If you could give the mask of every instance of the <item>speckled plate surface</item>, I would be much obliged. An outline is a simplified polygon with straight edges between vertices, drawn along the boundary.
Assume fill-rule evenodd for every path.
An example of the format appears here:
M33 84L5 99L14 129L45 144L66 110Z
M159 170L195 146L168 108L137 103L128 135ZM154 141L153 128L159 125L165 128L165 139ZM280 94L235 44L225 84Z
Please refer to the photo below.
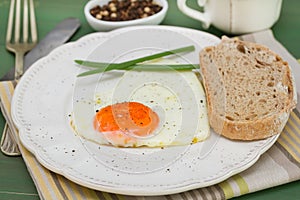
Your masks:
M271 147L278 137L276 136L263 140L251 142L240 142L228 140L212 132L210 138L202 142L192 145L164 148L139 148L135 149L127 148L116 148L108 146L98 145L81 138L75 134L70 124L71 119L69 115L73 113L73 106L74 92L79 84L76 76L81 70L74 64L73 60L78 59L96 58L99 52L104 56L119 54L119 50L125 52L132 48L143 47L158 49L170 49L182 46L182 42L188 41L197 47L195 52L186 56L190 62L198 62L198 51L205 46L217 44L219 39L207 33L184 28L165 26L143 26L122 29L107 33L95 33L88 35L73 43L69 43L58 48L44 58L35 63L25 74L20 81L15 91L12 103L12 117L19 130L21 141L26 148L34 154L40 163L50 170L54 171L79 184L93 189L121 194L136 195L159 195L176 193L196 188L203 187L218 183L235 174L247 169L257 161L261 154ZM117 48L113 46L106 51L100 51L101 47L109 48L109 43L114 44L115 39L121 39L125 35L129 36L122 41ZM131 41L125 40L134 37L138 34L146 40ZM124 60L129 54L124 53Z

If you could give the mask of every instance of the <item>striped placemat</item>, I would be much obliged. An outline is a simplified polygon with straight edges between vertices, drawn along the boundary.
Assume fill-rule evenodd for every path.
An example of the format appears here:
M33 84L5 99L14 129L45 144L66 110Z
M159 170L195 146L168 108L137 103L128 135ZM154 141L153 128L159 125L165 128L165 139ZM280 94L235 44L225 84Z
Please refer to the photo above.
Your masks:
M225 199L268 188L300 179L300 114L296 109L291 115L285 128L275 145L262 156L255 165L247 170L228 179L219 184L204 188L189 191L173 195L159 196L158 199L196 199ZM43 167L28 150L19 143L19 147L27 167L40 195L41 199L105 199L109 200L114 199L140 199L140 197L129 196L114 194L88 189L72 182L62 176L52 172ZM10 99L13 93L14 89L12 82L0 82L1 101L4 109L9 113ZM143 197L146 199L152 199L155 197Z
M287 124L276 143L265 153L260 158L254 165L242 173L235 175L220 183L209 187L197 189L177 194L161 196L141 197L130 196L114 194L93 190L79 185L70 181L62 176L52 172L42 166L31 153L19 143L19 148L25 163L32 178L36 186L38 192L41 199L98 199L115 200L162 199L170 200L185 199L226 199L283 184L300 179L300 114L298 110L294 110L291 114ZM13 82L8 81L0 83L0 96L2 111L10 126L11 130L15 129L11 122L10 115L10 103L14 90L14 86ZM251 38L252 41L257 41L257 36L254 34L243 39Z

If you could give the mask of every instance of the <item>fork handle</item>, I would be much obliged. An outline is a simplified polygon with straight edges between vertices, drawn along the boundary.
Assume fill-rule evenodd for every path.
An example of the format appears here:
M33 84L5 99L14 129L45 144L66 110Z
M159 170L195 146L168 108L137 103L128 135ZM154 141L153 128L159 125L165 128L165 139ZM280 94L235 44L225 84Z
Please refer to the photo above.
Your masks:
M15 69L15 80L16 80L20 79L23 74L24 68L23 70L24 62L24 53L22 52L17 52L16 55L15 66L16 64Z

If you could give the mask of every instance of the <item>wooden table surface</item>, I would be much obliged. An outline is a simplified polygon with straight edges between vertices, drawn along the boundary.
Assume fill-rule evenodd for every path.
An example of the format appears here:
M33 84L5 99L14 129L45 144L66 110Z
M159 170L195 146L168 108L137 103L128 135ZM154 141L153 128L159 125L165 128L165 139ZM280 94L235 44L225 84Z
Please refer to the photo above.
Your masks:
M93 32L85 20L83 12L83 8L87 0L54 0L50 1L42 0L34 0L35 4L39 38L43 38L58 22L68 17L75 17L81 20L81 28L71 39L72 41L76 40L82 36ZM8 157L0 153L0 200L5 199L15 199L30 200L39 199L37 192L24 163L21 157ZM283 0L281 16L279 20L272 29L276 38L286 47L295 58L300 58L300 0ZM291 183L235 198L236 199L299 199L300 195L300 181L296 181ZM5 46L5 41L8 13L10 0L1 0L0 5L0 78L14 65L14 55L6 51ZM166 17L162 24L192 28L202 30L200 22L187 17L178 10L175 0L169 0L170 7ZM205 31L220 36L225 34L213 27ZM0 136L4 125L4 120L2 115L0 115ZM196 0L189 0L188 3L196 8Z

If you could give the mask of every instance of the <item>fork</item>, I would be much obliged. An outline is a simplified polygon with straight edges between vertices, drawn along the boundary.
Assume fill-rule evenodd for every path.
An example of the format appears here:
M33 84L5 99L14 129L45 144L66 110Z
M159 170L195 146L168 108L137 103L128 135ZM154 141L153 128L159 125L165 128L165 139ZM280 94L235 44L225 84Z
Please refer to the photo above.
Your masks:
M23 74L23 69L24 57L25 53L32 49L36 45L37 41L37 32L33 0L23 0L23 23L22 27L23 29L21 32L21 7L22 5L21 0L11 0L7 29L6 40L6 49L14 53L15 53L15 70L14 81L18 81ZM11 132L11 131L6 122L3 132L1 140L1 148L2 152L8 155L20 155L17 144L18 142L18 136ZM13 28L13 21L15 17L15 23ZM30 25L30 35L29 32L29 23ZM30 23L29 21L29 17L30 15ZM12 32L14 28L14 33ZM20 36L22 32L22 37Z
M15 71L15 80L18 80L23 74L23 68L24 54L30 50L36 45L37 41L37 34L35 17L33 0L29 0L30 14L31 41L29 41L29 37L28 24L29 24L28 17L28 0L23 0L23 38L20 38L21 28L20 20L21 16L21 0L16 0L11 0L8 23L6 39L6 48L10 51L14 52L16 56ZM14 36L14 40L12 40L13 23L14 13L14 7L16 11L15 18Z

